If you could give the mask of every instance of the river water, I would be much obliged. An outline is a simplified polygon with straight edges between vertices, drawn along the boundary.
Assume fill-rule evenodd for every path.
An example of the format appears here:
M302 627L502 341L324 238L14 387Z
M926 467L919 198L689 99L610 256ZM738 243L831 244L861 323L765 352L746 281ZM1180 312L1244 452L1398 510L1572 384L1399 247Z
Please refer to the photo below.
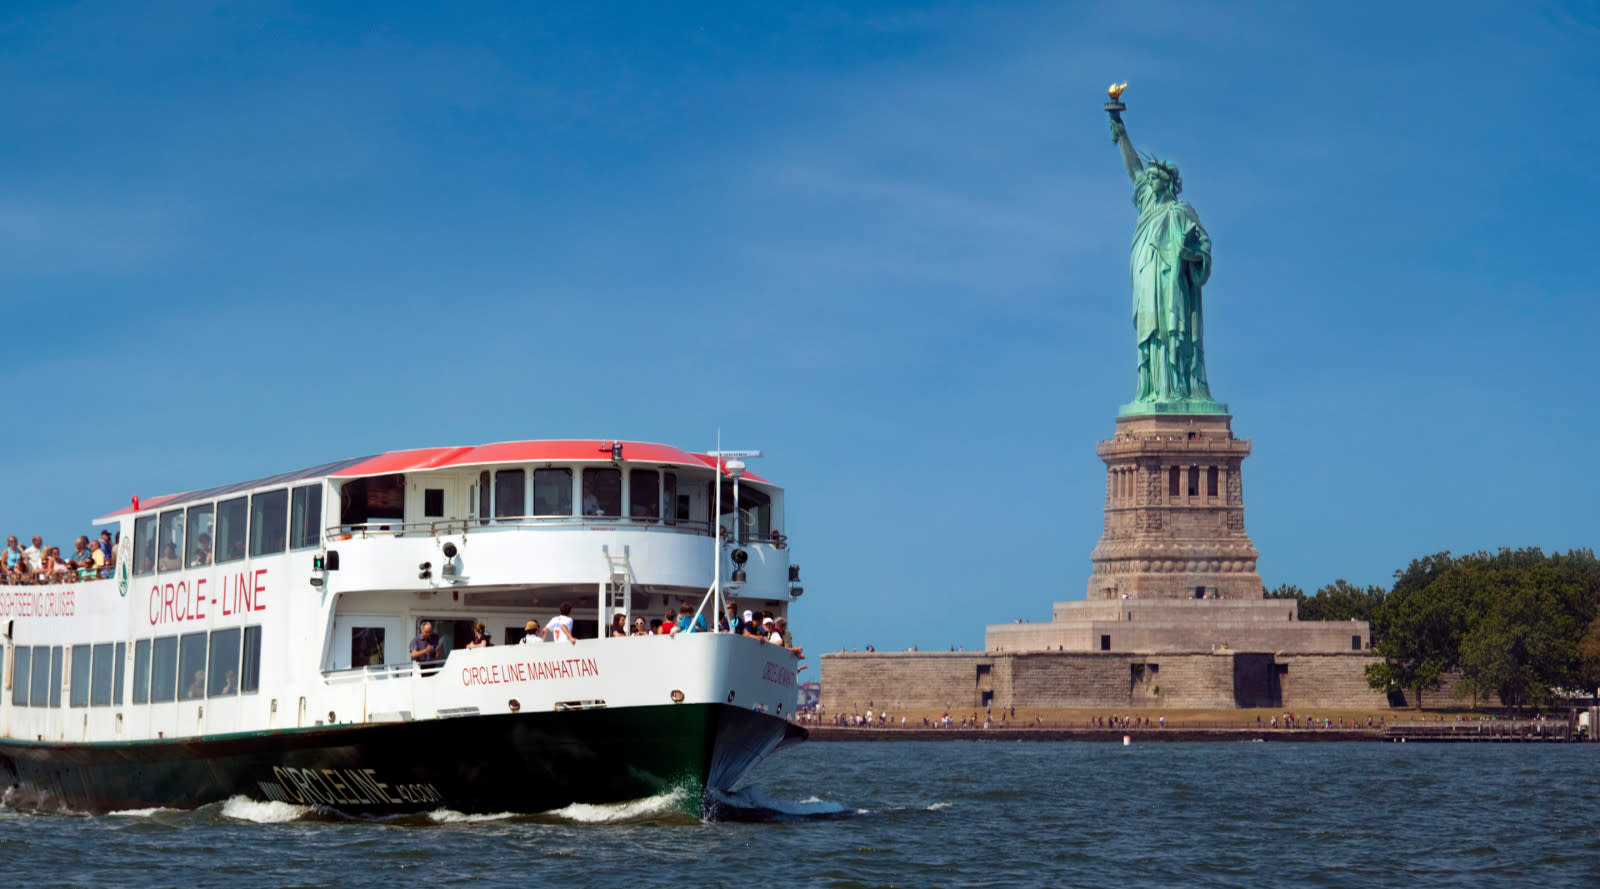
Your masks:
M474 885L651 886L999 887L1274 886L1404 887L1469 885L1591 887L1600 879L1600 745L1444 745L1360 743L1183 743L859 742L806 744L769 759L711 822L684 815L684 800L667 796L611 806L576 806L543 815L470 818L448 812L381 822L351 822L280 804L237 800L191 812L161 810L94 817L0 811L0 858L17 886L437 887Z

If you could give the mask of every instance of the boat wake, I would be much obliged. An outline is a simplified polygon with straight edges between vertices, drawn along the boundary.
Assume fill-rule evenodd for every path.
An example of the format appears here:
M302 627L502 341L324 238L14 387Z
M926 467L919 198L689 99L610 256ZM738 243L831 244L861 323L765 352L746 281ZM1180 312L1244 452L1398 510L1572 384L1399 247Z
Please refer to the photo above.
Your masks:
M291 804L277 801L265 801L255 800L242 796L234 796L223 803L220 812L223 817L238 820L264 824L285 823L304 819L316 812L316 807Z
M852 809L839 803L820 799L814 796L800 801L774 799L757 787L751 786L728 792L711 791L707 795L704 809L706 821L764 822L846 818L870 813L865 809Z

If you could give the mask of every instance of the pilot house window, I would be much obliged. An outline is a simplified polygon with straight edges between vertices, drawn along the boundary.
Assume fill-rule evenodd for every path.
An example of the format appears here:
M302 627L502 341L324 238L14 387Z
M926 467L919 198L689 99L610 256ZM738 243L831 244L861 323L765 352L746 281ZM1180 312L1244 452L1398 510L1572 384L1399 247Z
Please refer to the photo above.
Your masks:
M514 469L495 472L494 501L494 517L499 518L520 517L526 514L525 507L525 474L523 469Z
M585 468L582 475L583 495L583 514L587 516L622 516L621 501L621 470L613 468Z
M635 469L630 472L629 481L630 504L629 515L636 518L659 518L660 493L659 486L659 475L657 471Z
M572 474L570 469L547 468L534 470L534 514L538 516L569 516L573 514L572 481Z

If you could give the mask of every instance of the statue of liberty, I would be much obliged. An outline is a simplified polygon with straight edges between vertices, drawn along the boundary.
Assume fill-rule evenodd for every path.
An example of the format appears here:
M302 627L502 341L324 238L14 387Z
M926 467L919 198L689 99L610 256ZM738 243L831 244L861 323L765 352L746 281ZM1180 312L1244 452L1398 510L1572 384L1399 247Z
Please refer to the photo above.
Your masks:
M1226 413L1226 406L1211 399L1204 364L1202 309L1202 290L1211 272L1211 242L1193 207L1177 198L1183 186L1177 165L1146 155L1142 159L1130 142L1120 113L1127 107L1119 100L1125 84L1111 87L1108 104L1111 132L1133 185L1133 201L1139 215L1129 256L1133 291L1132 311L1138 350L1138 385L1135 400L1119 409L1119 416L1155 413Z

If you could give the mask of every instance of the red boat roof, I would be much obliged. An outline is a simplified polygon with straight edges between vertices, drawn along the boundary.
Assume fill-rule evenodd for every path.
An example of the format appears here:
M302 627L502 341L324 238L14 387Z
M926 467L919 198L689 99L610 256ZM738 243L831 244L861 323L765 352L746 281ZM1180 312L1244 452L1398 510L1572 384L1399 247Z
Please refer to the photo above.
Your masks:
M345 460L246 482L202 490L141 499L137 511L213 499L234 492L321 477L349 478L491 464L557 462L565 463L584 462L610 463L613 442L609 440L551 440L505 442L474 446L427 448L395 451L373 456ZM623 462L714 468L717 458L655 443L625 441L621 443ZM95 524L105 523L136 511L131 503L126 507L97 518ZM747 469L742 478L763 483L768 481Z

